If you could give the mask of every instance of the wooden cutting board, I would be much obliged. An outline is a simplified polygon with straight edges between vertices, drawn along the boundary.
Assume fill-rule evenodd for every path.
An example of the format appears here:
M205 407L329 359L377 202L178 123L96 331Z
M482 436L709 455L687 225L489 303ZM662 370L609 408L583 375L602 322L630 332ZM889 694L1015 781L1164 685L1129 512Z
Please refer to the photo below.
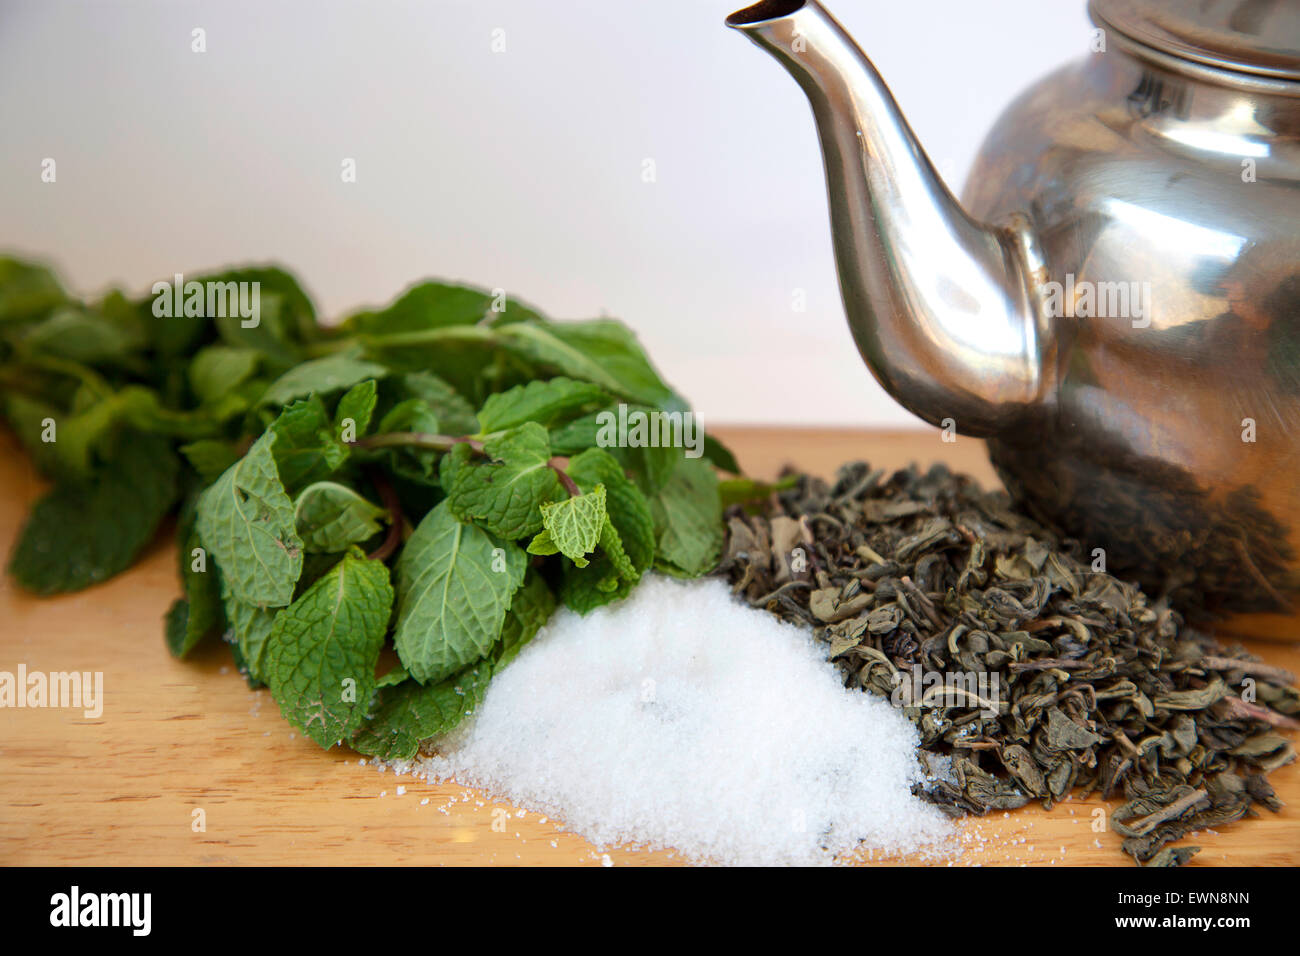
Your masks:
M326 752L291 731L266 691L249 692L223 646L210 646L186 664L171 659L162 639L162 615L179 592L173 549L164 535L132 570L88 592L43 600L18 592L6 578L0 585L0 671L103 671L105 708L96 720L72 710L0 708L0 864L544 864L663 864L679 862L672 852L600 851L548 820L463 788L427 785L378 773L347 750ZM828 476L840 462L860 457L884 467L940 461L994 483L981 443L967 438L944 444L936 432L886 433L756 428L718 429L750 474L771 478L786 461ZM1093 810L1106 804L1096 800L1067 802L1048 813L1035 806L964 823L957 865L1130 865L1114 833L1092 831ZM1271 776L1285 809L1199 836L1196 865L1300 864L1300 766L1292 764ZM0 544L7 555L28 507L44 487L11 435L0 431ZM1274 664L1300 671L1300 647L1260 644L1250 648Z

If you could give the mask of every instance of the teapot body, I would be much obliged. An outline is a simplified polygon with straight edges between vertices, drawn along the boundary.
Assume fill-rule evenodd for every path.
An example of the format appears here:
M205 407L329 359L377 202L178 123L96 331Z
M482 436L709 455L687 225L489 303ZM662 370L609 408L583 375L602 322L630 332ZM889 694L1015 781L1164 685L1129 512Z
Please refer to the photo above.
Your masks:
M1111 572L1135 578L1158 594L1164 593L1194 621L1204 612L1234 634L1300 640L1300 83L1259 79L1224 85L1209 71L1171 69L1114 47L1058 71L1032 87L1007 109L984 144L967 181L962 203L972 217L990 224L1025 220L1035 242L1033 279L1044 352L1044 399L1031 415L989 439L990 455L1009 489L1030 510L1074 537Z

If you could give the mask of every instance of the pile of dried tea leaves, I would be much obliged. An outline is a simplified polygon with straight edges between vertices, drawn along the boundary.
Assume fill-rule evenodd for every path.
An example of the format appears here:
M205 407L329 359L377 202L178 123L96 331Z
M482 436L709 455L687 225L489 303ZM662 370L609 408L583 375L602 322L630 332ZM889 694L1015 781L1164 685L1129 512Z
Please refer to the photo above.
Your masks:
M841 467L833 484L793 473L767 492L760 507L732 505L728 511L728 543L718 572L729 579L735 594L783 619L812 627L849 685L889 698L920 728L922 763L941 779L923 794L953 816L1014 808L1038 798L1048 807L1072 791L1126 799L1109 821L1136 862L1179 866L1197 849L1166 846L1186 835L1281 806L1265 775L1296 758L1292 745L1279 731L1299 727L1300 699L1293 675L1187 627L1165 603L1099 569L1094 553L1014 511L1005 493L984 492L974 480L939 466L888 473L854 462Z

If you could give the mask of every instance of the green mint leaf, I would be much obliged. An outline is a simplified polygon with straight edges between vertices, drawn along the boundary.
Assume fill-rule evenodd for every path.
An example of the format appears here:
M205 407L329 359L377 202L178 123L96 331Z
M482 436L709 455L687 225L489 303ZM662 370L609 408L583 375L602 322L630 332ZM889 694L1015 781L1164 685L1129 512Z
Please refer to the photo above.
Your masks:
M39 318L65 302L67 298L59 283L50 270L42 266L7 257L0 257L0 323L15 322Z
M194 499L190 496L183 507L178 524L178 562L186 597L178 600L168 612L166 633L169 650L176 658L183 658L215 630L225 625L220 585L216 568L209 568L194 524L196 517Z
M85 478L60 482L34 505L10 557L9 571L21 586L38 594L49 594L78 590L103 581L126 569L153 537L159 525L177 499L180 462L167 441L155 436L123 433L110 456Z
M394 640L400 659L414 678L425 684L443 679L486 654L499 637L511 599L523 580L527 562L523 550L457 518L445 501L426 514L406 544L396 565L399 611Z
M268 388L261 398L262 405L286 405L291 401L313 395L322 395L351 388L364 380L381 378L388 372L385 366L346 354L339 354L303 362L285 373Z
M602 525L606 519L606 490L603 484L597 484L590 492L555 502L546 503L541 506L542 522L551 542L559 551L581 568L587 565L586 555L594 551L600 539Z
M543 529L535 535L526 548L528 554L544 556L551 556L559 553L559 549L552 538L548 530Z
M310 398L287 405L268 429L276 438L273 454L280 478L285 488L293 492L310 483L329 478L348 459L349 448L341 442L320 397L313 394Z
M558 592L560 600L569 608L584 615L596 608L610 603L623 597L630 591L631 585L620 576L607 554L601 553L594 557L587 568L580 569L575 566L565 566L561 575Z
M376 690L381 690L386 687L395 686L400 684L408 680L409 675L405 668L399 663L391 668L390 670L376 679Z
M703 457L717 467L733 475L741 475L741 469L734 455L727 446L711 434L705 433L703 444Z
M651 502L658 540L656 559L660 568L675 575L693 577L707 573L717 564L723 541L721 505L716 474L707 460L682 458L669 480Z
M234 443L220 440L206 439L182 445L179 449L200 477L205 485L213 482L225 471L238 460L240 456Z
M381 522L386 521L388 516L386 509L371 502L352 489L334 482L317 482L304 489L298 496L295 503L295 520L297 531L307 552L328 553L345 551L349 545L359 544L382 530Z
M540 424L529 423L507 430L484 444L485 460L476 460L467 444L458 444L442 458L441 478L451 510L462 520L473 522L493 534L513 540L533 534L543 526L542 507L562 493L558 478L549 466L550 450L546 431Z
M363 723L375 686L375 668L387 629L394 596L387 567L354 551L346 556L293 603L278 614L265 644L264 663L267 684L287 720L326 749L350 738Z
M131 330L115 323L98 312L77 306L60 307L51 315L29 329L21 340L21 348L26 352L55 356L76 362L89 363L112 363L125 358L144 343Z
M492 303L492 297L488 292L470 287L430 281L411 286L385 309L359 312L347 318L343 324L345 330L367 334L392 334L419 331L456 325L473 325L487 315Z
M504 668L535 635L550 618L556 607L556 599L546 582L535 570L530 569L521 588L515 593L503 625L501 637L490 656L494 674Z
M234 647L251 683L261 684L265 683L263 660L266 642L280 609L265 609L252 606L236 600L223 580L222 585L223 605L228 628L226 638Z
M477 416L480 433L487 434L515 427L531 421L548 427L588 406L606 401L607 395L599 386L562 377L558 377L547 381L535 381L489 396Z
M376 712L351 741L353 749L386 762L413 759L422 741L445 734L473 712L482 701L492 674L491 665L481 661L437 683L425 685L409 680L380 690Z
M272 449L278 440L276 431L268 431L251 446L249 452L200 495L197 522L200 539L215 561L235 599L249 605L271 607L288 606L303 565L302 542L295 530L293 505L281 483Z
M585 321L508 324L493 330L504 345L535 361L554 367L565 375L596 384L615 394L655 407L686 407L678 395L666 385L650 363L632 331L615 319L598 319Z
M601 527L599 542L601 549L609 559L619 578L628 583L636 583L641 578L641 572L628 555L624 547L621 536L607 515Z
M589 448L599 448L611 454L647 495L654 495L669 478L683 455L682 449L669 446L654 447L649 444L650 436L647 430L637 434L633 425L623 436L618 435L617 422L621 419L631 422L648 421L657 410L648 406L628 404L622 412L616 402L552 430L551 441L554 455L575 455Z
M378 428L378 433L401 432L405 431L435 434L440 433L440 419L428 402L421 398L412 398L401 401L384 415Z
M257 372L262 362L262 354L256 350L217 344L209 346L199 351L191 361L188 374L191 389L200 402L207 404L213 403L243 384Z
M347 391L339 401L335 413L335 429L346 440L355 440L366 435L377 404L377 383L373 378L359 383ZM351 423L351 437L342 435L349 422Z
M603 484L606 492L606 505L608 516L618 535L619 543L635 570L634 582L653 564L657 541L649 502L635 483L628 479L618 461L604 449L592 448L573 457L566 471L583 491L590 491L598 484Z
M445 433L457 436L473 434L477 428L477 419L473 406L446 381L428 371L418 371L401 376L400 386L402 393L408 397L422 399L430 409Z
M232 346L257 349L283 367L294 364L301 359L300 343L319 337L314 309L310 301L295 279L282 269L272 268L240 268L213 276L201 276L192 280L206 287L213 283L230 292L238 292L243 288L250 297L254 282L258 291L258 312L256 325L245 327L246 320L238 308L227 308L213 322L222 340ZM154 324L164 328L179 321L173 317ZM201 329L214 320L200 319ZM192 279L186 277L187 286Z

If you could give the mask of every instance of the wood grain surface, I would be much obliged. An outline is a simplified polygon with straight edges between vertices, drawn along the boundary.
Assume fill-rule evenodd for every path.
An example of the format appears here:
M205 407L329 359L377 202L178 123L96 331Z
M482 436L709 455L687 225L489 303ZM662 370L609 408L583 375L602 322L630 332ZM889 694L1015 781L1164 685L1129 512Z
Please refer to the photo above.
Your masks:
M363 766L351 751L325 751L290 730L266 691L249 691L223 646L209 646L187 663L170 658L162 640L162 615L180 591L169 538L161 535L137 567L105 584L72 596L41 600L19 592L7 579L0 583L0 671L103 671L105 707L98 719L62 709L0 709L0 864L425 864L655 865L681 862L674 853L618 849L603 852L551 821L462 787L428 785ZM718 429L749 473L770 478L787 461L828 476L840 462L861 457L880 467L940 461L995 482L979 441L941 442L937 432L882 433L756 428ZM1065 802L1049 813L1035 806L962 823L955 865L1130 865L1114 833L1092 831L1094 800ZM1195 838L1204 849L1193 864L1293 865L1300 862L1300 766L1290 765L1271 776L1287 807ZM11 435L0 430L0 544L7 555L27 508L43 486ZM1261 643L1250 648L1272 663L1300 671L1300 648ZM192 826L200 809L206 828Z

